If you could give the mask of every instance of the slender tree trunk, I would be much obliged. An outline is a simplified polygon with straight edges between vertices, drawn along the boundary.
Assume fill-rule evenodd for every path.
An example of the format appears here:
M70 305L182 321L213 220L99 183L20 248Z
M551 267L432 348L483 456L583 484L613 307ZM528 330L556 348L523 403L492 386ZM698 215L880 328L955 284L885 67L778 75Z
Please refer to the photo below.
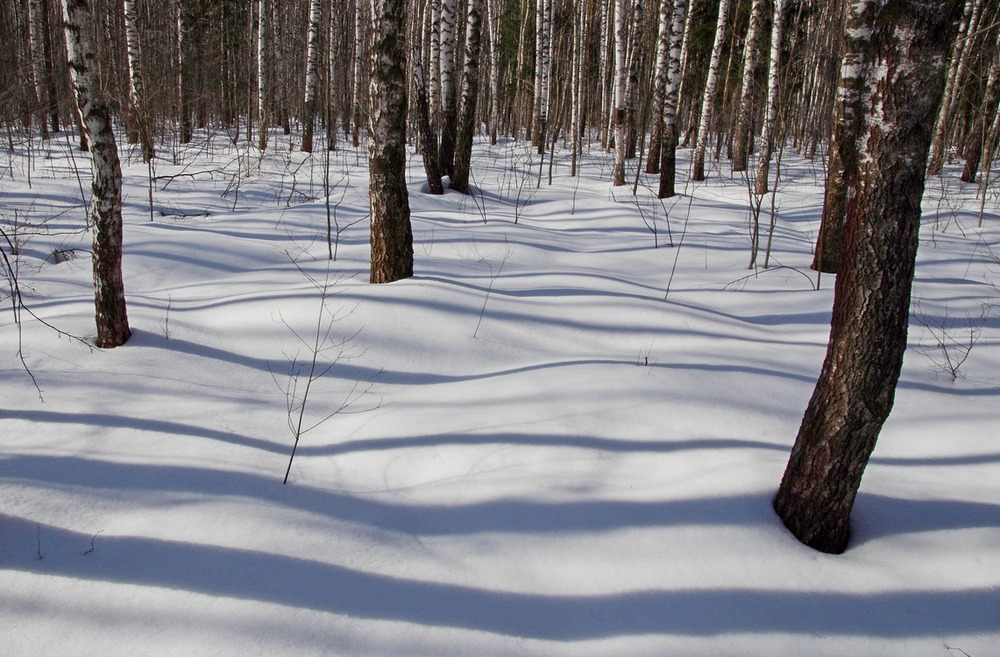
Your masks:
M535 133L538 154L544 154L549 127L549 114L551 102L552 46L552 0L538 0L538 28L539 32L537 57L538 63L536 67L536 83L537 129Z
M92 8L88 0L63 0L68 59L73 78L77 104L89 135L93 169L90 219L93 229L93 265L97 332L96 345L102 348L112 348L124 344L131 335L127 315L122 274L122 216L121 169L108 106L101 98L92 77L94 27L92 21Z
M490 100L489 111L489 132L491 145L496 145L498 136L500 95L499 86L500 75L499 58L499 18L497 14L496 4L498 0L487 0L486 4L487 14L487 33L489 41L490 60L489 95Z
M976 176L985 147L990 138L990 127L1000 107L1000 29L996 28L997 37L994 41L993 52L994 56L990 65L986 87L978 114L973 123L971 133L967 140L968 145L965 150L965 163L961 177L962 181L971 183L976 181Z
M678 139L677 119L680 89L682 84L682 64L685 33L685 27L688 23L686 18L687 0L673 0L671 35L667 80L664 96L663 136L660 157L660 172L658 198L668 198L675 195L676 162L676 150Z
M835 112L833 134L830 142L823 211L812 268L817 271L836 274L839 266L842 237L849 199L855 195L858 181L858 167L861 154L858 147L865 120L865 89L871 57L871 33L866 26L871 19L866 13L872 11L869 0L864 3L848 3L850 8L847 14L842 47L843 51Z
M627 123L627 85L628 71L627 52L628 24L626 19L627 15L627 0L614 0L615 68L614 81L614 108L615 160L613 172L613 186L623 186L625 182L626 137Z
M715 37L700 113L698 133L694 157L692 180L697 181L705 181L705 160L714 108L718 78L718 74L724 42L726 37L726 26L730 0L719 0L718 14Z
M257 88L258 144L258 148L262 151L267 148L269 133L269 125L267 108L268 90L267 62L270 49L268 45L268 38L270 34L268 27L269 12L267 0L258 0L257 63Z
M42 139L49 139L48 125L46 114L49 104L47 96L49 86L46 76L45 60L44 35L47 30L47 22L42 5L42 0L29 0L29 37L32 63L33 87L35 94L34 105L37 109L37 121Z
M443 175L451 176L453 172L456 124L457 120L457 96L454 79L456 38L455 15L456 0L442 0L442 8L440 22L441 55L440 60L441 97L442 104L441 111L441 137L439 149L439 167Z
M755 75L759 52L759 37L764 17L765 0L753 0L748 30L744 48L744 60L741 95L735 126L733 130L734 138L732 168L734 172L746 171L750 154L752 150L752 133L755 102Z
M371 223L371 283L388 283L413 276L412 232L406 181L406 150L405 139L407 104L405 61L406 0L372 0L372 41L369 138L370 164L369 170Z
M422 54L423 47L420 39L415 38L411 46L411 66L413 70L418 134L421 145L420 149L430 194L439 195L444 193L441 173L438 164L438 150L436 134L432 127L430 119L430 110ZM432 15L427 17L429 21L434 20Z
M849 540L849 518L866 464L892 405L905 347L910 297L917 248L926 163L935 113L941 97L949 25L959 3L939 0L902 0L891 2L861 0L855 5L867 19L860 27L871 31L872 57L865 65L865 106L870 108L866 126L866 155L861 160L858 193L851 202L846 227L842 268L837 278L829 347L820 377L807 408L774 504L777 514L800 541L822 552L841 553Z
M191 141L193 134L190 105L188 76L189 77L190 58L188 38L188 14L186 6L186 0L176 0L178 65L176 73L176 78L178 98L179 132L179 142L185 144Z
M781 49L784 21L784 10L787 0L774 0L768 82L768 90L763 127L760 143L760 148L755 186L755 192L760 195L767 193L769 186L770 163L775 142L778 103L780 92Z
M954 42L948 69L942 101L936 121L928 166L929 174L938 175L942 172L949 128L953 127L950 123L956 108L959 88L970 48L967 47L976 31L982 0L966 0L958 36Z
M154 155L152 132L152 119L149 106L146 101L141 62L141 55L135 4L135 0L124 0L123 5L127 47L131 106L138 133L143 162L149 162Z
M477 100L479 95L481 36L481 0L468 0L464 63L461 102L456 137L455 161L451 184L452 189L466 194L470 192L469 181L470 177L472 149L476 123Z
M666 91L671 35L673 0L660 0L658 16L658 26L653 98L652 107L652 130L646 166L646 174L659 174L661 145L663 138L663 130L664 98Z
M311 0L307 41L307 48L304 103L303 108L303 131L301 147L302 152L311 153L313 149L313 141L316 107L316 102L319 74L319 31L322 5L320 0Z
M364 14L365 0L355 0L354 60L353 95L351 106L352 120L352 144L356 149L360 144L360 133L363 115L362 100L362 88L361 84L365 47Z

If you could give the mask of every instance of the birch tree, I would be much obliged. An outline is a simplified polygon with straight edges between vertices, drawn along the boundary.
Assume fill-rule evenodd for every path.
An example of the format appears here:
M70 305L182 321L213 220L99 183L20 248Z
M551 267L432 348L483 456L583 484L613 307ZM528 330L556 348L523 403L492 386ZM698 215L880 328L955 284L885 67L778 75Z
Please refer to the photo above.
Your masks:
M141 154L143 161L148 163L154 155L152 132L152 119L149 106L146 101L141 58L140 45L136 13L135 0L124 0L123 5L127 47L127 55L129 75L130 105L138 132Z
M268 0L257 0L258 15L257 34L257 107L258 131L258 148L262 151L267 148L269 128L267 108L268 88L267 82L268 60L268 41L270 34L268 27L269 19Z
M92 194L89 217L93 232L93 266L97 331L96 344L103 349L123 345L131 335L127 314L122 273L122 219L121 170L109 107L102 97L93 75L94 57L93 49L94 29L91 3L87 0L63 0L63 8L68 60L73 81L77 105L89 137L92 166Z
M673 0L669 58L667 74L667 82L664 93L663 132L660 156L660 172L658 194L659 199L675 196L676 160L676 150L678 138L677 119L680 89L682 82L682 62L687 31L686 27L689 23L686 16L688 0Z
M832 138L829 145L827 173L821 222L812 267L816 271L836 273L840 262L840 248L848 202L856 193L860 154L858 147L865 120L865 86L871 59L871 31L867 26L870 19L866 12L872 11L868 2L850 3L846 18L842 49L842 62L840 70Z
M177 40L177 63L176 78L178 105L177 111L179 119L179 141L183 144L191 142L193 130L191 120L189 85L188 76L190 64L190 48L188 34L188 12L185 0L176 0Z
M319 78L319 39L322 5L320 0L311 0L307 38L307 48L304 103L303 108L303 130L301 146L302 152L311 153L313 149L313 138L315 119L317 90Z
M719 0L718 7L718 15L712 52L701 106L697 140L694 155L692 181L705 181L705 160L714 108L718 79L718 75L722 52L726 36L726 26L730 0Z
M456 37L455 22L455 14L456 0L442 0L440 19L440 75L441 89L440 94L441 102L440 115L441 135L439 149L439 167L442 174L450 176L453 171L456 121L457 123L457 102L454 78Z
M863 18L853 23L856 29L870 32L870 56L858 64L864 71L863 93L866 112L858 190L847 215L842 266L837 278L829 344L824 364L804 417L773 505L779 517L800 541L822 552L839 553L848 547L849 520L861 478L883 424L891 409L905 347L927 159L933 122L942 93L950 23L960 8L959 2L936 0L857 0L851 10Z
M628 75L627 48L628 29L627 16L627 0L614 0L614 51L615 55L614 92L614 115L615 157L613 173L613 186L621 186L625 185L625 174L627 115L627 79Z
M784 10L787 0L774 0L772 26L767 97L764 115L757 166L757 173L755 183L755 194L764 195L769 189L769 176L772 153L775 143L775 135L779 95L781 91L780 85L781 50L784 20Z
M759 53L759 37L764 17L765 0L753 0L744 50L744 59L741 86L741 95L735 124L733 129L734 137L732 168L734 172L746 171L750 154L752 150L752 142L751 138L755 105L755 74ZM772 57L774 51L772 46Z
M371 230L371 283L387 283L413 276L412 232L406 181L406 152L405 137L407 106L405 61L406 0L372 0L372 42L369 126L369 167Z
M423 45L420 39L414 38L411 47L411 67L413 72L418 136L421 146L420 150L428 185L429 194L440 195L444 193L441 173L439 168L437 139L430 120L430 105L423 61ZM428 22L435 20L431 11L426 11L426 17Z
M467 18L461 100L456 133L455 156L451 186L455 190L466 194L470 192L469 184L473 141L475 132L477 103L479 93L480 71L479 65L481 45L481 0L467 0Z
M49 139L48 125L46 117L46 109L48 105L46 101L48 90L46 82L44 35L47 30L47 22L41 0L29 0L29 37L32 62L32 87L35 93L35 102L31 104L38 109L38 122L42 139Z

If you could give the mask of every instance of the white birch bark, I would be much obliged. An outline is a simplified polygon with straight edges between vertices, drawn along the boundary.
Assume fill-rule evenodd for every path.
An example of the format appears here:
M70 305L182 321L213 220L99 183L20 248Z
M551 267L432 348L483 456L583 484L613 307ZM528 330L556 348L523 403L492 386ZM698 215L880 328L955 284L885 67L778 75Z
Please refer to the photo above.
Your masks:
M303 114L303 131L301 148L302 152L311 153L313 148L313 140L315 111L319 72L319 32L322 6L320 0L311 0L307 41L307 49Z
M625 184L626 124L627 83L628 75L627 46L628 33L627 10L627 0L614 0L615 59L614 110L615 144L615 160L613 172L613 186L621 186Z
M440 78L441 46L440 30L441 0L427 0L427 6L426 11L429 16L429 50L427 72L426 76L427 81L431 123L436 126L440 125L441 107L442 107Z
M967 0L960 25L958 35L953 45L951 59L947 70L942 102L936 119L928 167L928 173L932 175L940 174L942 169L949 125L957 104L958 92L967 60L968 50L967 46L971 40L969 36L974 34L977 28L979 13L983 0Z
M551 72L551 48L552 0L538 0L538 49L536 55L536 90L537 122L538 128L536 136L539 155L544 152L548 129L551 90L550 86Z
M440 27L440 52L439 63L441 112L446 114L452 95L454 94L453 85L455 37L455 0L441 0Z
M727 18L730 0L720 0L718 9L719 13L716 26L714 43L701 107L698 134L694 156L694 162L692 180L697 181L705 180L705 157L709 139L718 79L718 74L722 51L726 35Z
M677 118L679 102L679 95L682 83L682 71L686 30L687 0L673 0L669 58L666 84L664 92L663 125L663 137L660 156L660 176L658 195L660 199L675 196L676 149L678 137Z
M487 14L487 33L489 41L489 62L490 68L489 81L490 97L489 114L489 129L491 145L496 145L499 126L499 105L500 101L499 94L499 23L496 6L497 0L487 0L486 4Z
M761 137L761 142L755 186L755 193L764 195L769 189L769 178L770 164L775 138L774 134L776 125L778 101L780 90L779 85L780 81L781 47L783 28L783 16L786 0L774 0L768 82L768 91Z
M112 348L125 343L131 335L127 316L122 273L122 207L120 162L108 107L99 96L99 90L95 88L92 72L94 62L92 8L87 0L64 0L63 9L68 61L74 85L77 105L89 136L92 161L92 194L89 217L93 230L93 262L97 335L97 347Z
M355 0L354 29L354 67L351 105L352 127L352 145L357 148L360 143L360 136L362 117L362 87L361 83L365 49L364 25L365 9L365 0Z
M133 117L137 130L143 162L149 162L153 155L152 135L150 109L146 103L141 62L141 55L137 21L137 14L134 0L123 0L124 20L126 36L130 99Z
M646 166L646 173L654 174L659 172L661 146L663 135L663 110L669 60L673 0L660 0L657 22L657 33L652 108L652 132Z
M744 61L740 102L734 132L734 148L732 166L733 172L746 171L751 150L751 135L755 102L755 93L754 74L757 65L759 50L759 35L764 13L764 0L753 0L744 50Z
M177 30L177 47L178 63L176 76L179 122L180 126L179 135L179 140L181 144L189 143L192 138L192 128L188 87L186 79L189 65L188 40L188 28L186 11L184 7L184 0L177 0L176 8Z
M481 32L482 28L481 13L481 0L468 0L467 6L465 46L462 73L462 89L456 137L455 160L451 181L451 188L466 194L470 192L471 158L476 122L478 93L480 77Z
M584 45L586 40L588 2L580 1L577 5L577 9L574 19L572 79L571 130L571 176L575 177L577 173L578 161L582 148L582 138L584 119L584 99L585 95L583 77L586 58Z

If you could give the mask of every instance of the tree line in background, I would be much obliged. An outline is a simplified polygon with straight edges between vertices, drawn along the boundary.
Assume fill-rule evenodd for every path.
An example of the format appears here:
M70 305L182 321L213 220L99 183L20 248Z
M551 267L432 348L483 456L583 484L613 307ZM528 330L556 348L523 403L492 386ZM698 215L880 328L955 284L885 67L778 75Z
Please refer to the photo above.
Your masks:
M406 141L418 145L431 193L442 193L446 175L453 189L468 193L474 136L531 140L540 156L568 147L574 176L580 152L595 143L613 153L612 185L625 185L630 170L659 176L658 196L674 196L677 146L693 147L691 179L705 180L707 160L729 161L758 199L772 188L772 158L787 146L807 157L828 157L824 204L813 268L838 273L828 353L773 506L798 539L820 550L839 553L847 546L851 508L880 429L890 413L905 346L925 175L938 174L953 152L964 160L963 181L987 178L1000 136L1000 6L993 0L255 0L16 0L0 4L0 34L11 47L0 52L0 115L12 149L16 133L47 138L70 122L94 159L92 218L99 347L123 344L129 335L121 278L121 175L110 118L115 116L147 161L163 142L189 142L196 128L218 127L265 150L272 129L300 135L299 148L312 152L318 127L332 150L342 139L358 147L365 132L369 143L371 207L371 283L386 283L413 275L412 243L405 177Z
M705 159L727 159L734 171L746 171L751 154L757 151L757 191L768 189L768 168L774 149L788 144L807 157L823 156L834 135L851 118L837 108L847 3L839 0L403 0L400 40L407 43L408 136L436 160L429 175L449 175L455 188L464 189L468 165L461 160L469 133L532 140L543 153L559 140L576 153L593 139L615 152L614 184L625 184L625 160L639 157L647 174L668 170L660 189L662 197L673 194L672 147L694 146L694 179L704 178ZM226 127L266 149L269 130L300 131L302 150L311 152L316 128L322 129L329 149L343 139L357 146L366 132L370 103L370 51L378 30L373 28L371 0L92 0L88 5L94 24L94 76L112 112L148 158L159 141L189 141L194 127ZM0 117L8 132L34 130L44 136L78 120L69 83L61 0L14 0L0 4L0 36L9 47L0 52ZM965 159L964 179L971 181L995 151L997 127L998 5L990 0L968 0L948 66L945 96L936 123L929 169L937 174L952 151Z

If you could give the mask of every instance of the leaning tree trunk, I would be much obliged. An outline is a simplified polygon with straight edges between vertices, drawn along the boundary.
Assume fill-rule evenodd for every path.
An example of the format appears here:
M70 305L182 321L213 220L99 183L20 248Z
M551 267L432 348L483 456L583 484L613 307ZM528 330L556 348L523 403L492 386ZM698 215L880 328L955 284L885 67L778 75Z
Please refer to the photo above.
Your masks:
M302 120L303 128L301 151L307 153L311 153L313 148L313 142L319 72L319 33L321 13L321 0L311 0L307 41L306 73L305 78L305 89Z
M859 158L858 145L865 121L864 95L868 63L871 59L871 33L864 27L869 19L863 12L865 5L852 5L846 19L842 48L843 54L832 138L830 142L823 211L812 267L816 271L834 273L838 271L843 230L848 201L856 192Z
M822 552L841 553L849 540L849 518L862 476L882 426L891 409L905 349L910 297L918 239L925 172L935 113L941 98L949 25L959 3L939 0L860 0L856 4L866 18L860 27L871 31L872 57L865 68L865 106L870 108L864 137L867 151L860 164L860 183L847 215L842 266L837 278L829 347L823 367L802 423L773 506L787 527L804 543Z
M94 36L91 4L86 0L63 0L68 60L74 83L77 104L90 138L90 150L92 158L92 195L89 218L93 228L93 265L97 330L96 345L102 348L112 348L124 344L131 335L127 316L122 273L122 216L121 169L108 106L101 98L93 80L91 70L94 60L92 45Z
M481 47L481 0L468 0L465 50L461 102L456 134L455 158L451 183L451 188L462 193L469 193L470 189L469 185L472 150L476 121L477 100L479 93L480 70L479 63Z
M692 180L697 181L705 181L705 159L710 133L711 122L713 114L721 55L726 36L726 22L730 0L720 0L718 8L719 13L715 33L715 38L701 107L698 134L694 156Z
M673 0L671 35L669 60L667 72L667 84L664 92L663 133L660 155L658 198L672 198L675 194L676 160L676 149L678 140L677 117L682 75L684 39L685 32L687 0Z
M406 182L406 165L405 134L407 113L405 36L407 0L372 0L372 43L369 123L371 239L370 283L387 283L413 276L412 232Z
M783 17L786 0L774 0L774 4L768 82L768 90L763 127L760 142L760 151L758 155L757 172L755 184L755 194L764 195L769 189L769 181L770 165L775 139L778 102L780 90L781 47L784 21Z

